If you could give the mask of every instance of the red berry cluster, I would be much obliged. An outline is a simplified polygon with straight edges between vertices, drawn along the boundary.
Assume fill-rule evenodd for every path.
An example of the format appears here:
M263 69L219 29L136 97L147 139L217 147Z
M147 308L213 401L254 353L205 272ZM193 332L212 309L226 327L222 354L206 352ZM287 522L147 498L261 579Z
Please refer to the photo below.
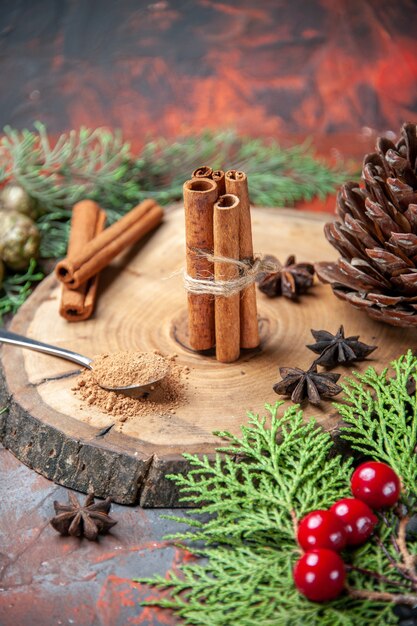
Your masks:
M301 547L305 552L295 565L293 576L298 591L312 601L322 602L334 599L343 591L345 580L345 569L343 560L338 553L346 547L358 546L366 542L371 535L378 520L372 509L376 510L392 506L397 502L400 492L400 480L392 468L381 462L367 462L357 468L351 478L351 489L353 498L345 498L337 501L327 510L316 510L305 516L299 524L297 538Z

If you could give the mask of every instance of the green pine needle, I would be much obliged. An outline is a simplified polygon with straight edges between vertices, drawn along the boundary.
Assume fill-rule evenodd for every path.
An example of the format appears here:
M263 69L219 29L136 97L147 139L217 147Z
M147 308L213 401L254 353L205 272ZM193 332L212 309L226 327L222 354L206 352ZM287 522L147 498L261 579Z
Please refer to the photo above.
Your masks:
M295 202L324 196L336 190L349 176L342 165L333 169L315 157L307 144L284 150L275 142L238 137L232 130L216 133L207 132L195 137L188 137L172 142L160 139L147 143L138 156L132 154L129 143L125 142L120 133L100 128L94 130L83 128L63 134L53 143L49 139L46 126L36 121L34 131L27 130L19 131L7 126L0 142L0 183L10 181L19 183L38 203L42 211L37 223L41 233L40 258L59 258L66 254L69 231L69 221L73 204L84 198L96 199L106 211L109 225L144 199L151 196L164 205L181 199L183 183L197 166L208 163L215 168L231 168L244 169L250 177L250 188L252 200L255 204L271 206L293 206ZM7 292L3 290L0 295L5 310L15 311L15 301L8 300ZM22 288L18 300L23 302L29 291Z
M185 455L191 468L187 476L175 475L169 477L180 487L182 495L180 502L202 504L201 509L192 510L193 514L216 515L209 520L199 523L194 519L194 526L199 529L190 534L181 535L182 539L202 539L208 543L218 542L229 543L243 540L275 546L285 539L292 539L294 535L293 516L299 519L310 510L321 507L322 503L332 501L346 486L347 461L342 463L338 456L324 464L333 443L329 435L316 427L314 420L304 425L302 413L297 406L290 406L281 418L276 418L278 408L284 402L277 402L275 406L266 406L272 417L271 427L266 428L266 419L249 413L249 426L242 426L240 439L227 432L215 433L227 441L229 445L220 448L213 464L205 456ZM300 448L300 438L306 443ZM246 459L236 463L236 457Z
M407 388L411 380L417 381L417 360L409 349L406 355L391 363L394 375L388 376L388 367L378 374L372 366L363 374L355 372L351 378L345 379L343 385L345 402L335 404L346 425L341 428L342 438L350 442L353 449L363 454L387 463L402 477L403 486L411 494L417 495L417 479L416 464L409 461L415 457L417 440L417 398L414 392L411 396Z
M47 213L69 208L80 199L94 195L124 196L129 195L124 178L130 166L129 144L123 142L120 133L112 133L103 129L92 130L84 128L61 135L52 147L44 125L37 121L34 125L37 132L27 130L19 131L5 126L3 138L0 143L0 155L3 166L3 178L10 178L21 185L30 195L38 201L43 211Z
M179 488L183 503L193 502L202 507L190 510L189 519L170 517L188 525L191 529L177 534L171 539L199 546L193 552L204 560L180 565L179 572L138 581L161 589L161 598L143 603L169 608L186 624L218 626L359 626L383 626L397 623L390 603L368 599L360 600L343 593L336 601L320 604L309 602L296 592L292 578L292 569L300 553L295 540L295 523L307 513L318 508L327 508L336 500L349 494L349 482L352 471L351 461L334 454L332 438L312 421L305 423L298 406L289 406L282 412L282 401L274 406L267 405L267 418L249 414L249 425L242 427L240 437L224 432L216 433L225 441L214 460L194 455L185 455L191 468L187 476L175 475L170 477ZM415 499L417 464L415 449L417 444L416 395L409 393L411 379L417 380L417 359L410 352L391 364L394 376L388 378L388 369L379 374L371 367L363 374L354 374L344 386L344 402L336 405L345 421L342 434L360 454L387 462L400 474L403 483L402 500L411 515L417 513ZM374 592L405 593L411 590L396 565L402 562L392 540L398 531L398 519L393 512L387 512L373 539L358 549L343 553L349 567L348 582L352 588ZM407 540L407 548L412 555L417 552L417 545Z
M38 269L36 260L32 259L26 272L22 274L7 275L4 280L0 294L0 324L3 320L3 317L7 314L15 314L30 294L34 285L44 278L44 274Z

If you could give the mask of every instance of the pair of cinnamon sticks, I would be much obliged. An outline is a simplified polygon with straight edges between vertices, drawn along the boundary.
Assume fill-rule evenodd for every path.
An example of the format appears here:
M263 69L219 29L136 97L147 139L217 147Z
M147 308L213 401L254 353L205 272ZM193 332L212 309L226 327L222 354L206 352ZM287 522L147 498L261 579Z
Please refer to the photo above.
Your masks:
M213 172L211 168L204 166L193 172L192 179L186 182L183 186L186 229L186 270L191 279L213 279L217 283L233 281L239 277L239 265L229 261L219 261L220 257L253 263L253 251L250 206L247 175L243 172L234 170ZM190 346L195 350L207 350L216 346L216 359L227 364L239 358L241 348L256 348L259 342L255 285L251 284L239 293L231 295L217 295L188 293L188 325ZM214 261L209 258L212 254Z
M56 265L55 272L57 277L63 284L59 311L60 315L69 321L79 321L88 319L93 314L97 292L99 272L105 267L121 252L127 247L137 242L161 222L163 215L163 209L152 200L145 200L108 228L104 228L106 219L105 211L95 202L90 200L82 200L73 206L67 256Z

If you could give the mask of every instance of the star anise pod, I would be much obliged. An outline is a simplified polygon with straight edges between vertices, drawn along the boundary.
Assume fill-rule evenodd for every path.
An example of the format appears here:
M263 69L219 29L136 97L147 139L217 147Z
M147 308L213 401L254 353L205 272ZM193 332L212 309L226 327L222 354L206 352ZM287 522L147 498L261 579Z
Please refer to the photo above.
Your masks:
M339 363L343 363L347 364L356 361L363 360L377 348L377 346L371 346L359 341L359 336L355 336L345 337L343 324L339 329L335 335L325 330L311 330L312 335L316 341L316 343L305 346L320 355L315 363L328 367L332 367Z
M291 395L291 400L295 403L300 403L306 399L314 405L319 405L322 398L332 397L341 392L343 388L336 384L341 374L317 372L317 366L315 361L306 372L298 368L290 368L284 367L279 369L282 379L273 386L273 390L280 395Z
M64 504L54 501L54 506L56 514L50 521L51 525L62 535L69 535L77 537L85 536L90 541L96 540L99 533L104 534L118 522L109 517L109 513L111 505L110 498L94 503L94 494L88 494L85 501L84 505L81 505L75 495L71 491L67 494L69 499L68 504Z
M258 275L257 280L259 289L269 297L273 297L282 295L293 300L297 299L299 295L304 294L313 285L315 272L313 264L307 263L297 263L294 255L289 256L283 266L279 262L273 255L267 255L266 260L277 263L278 270L273 272L262 272Z

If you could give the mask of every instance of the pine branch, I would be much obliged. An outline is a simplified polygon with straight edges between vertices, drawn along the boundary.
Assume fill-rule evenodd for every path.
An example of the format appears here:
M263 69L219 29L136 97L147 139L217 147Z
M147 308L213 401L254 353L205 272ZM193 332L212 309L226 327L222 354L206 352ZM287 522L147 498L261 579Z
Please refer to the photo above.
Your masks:
M345 597L331 603L320 605L308 602L296 592L292 579L292 568L294 560L293 544L284 543L279 550L269 550L260 546L239 546L232 550L222 547L214 548L204 553L208 560L206 565L186 565L181 568L181 576L170 574L168 580L160 576L150 580L139 578L139 582L148 582L160 590L170 592L160 601L144 603L151 606L156 604L172 610L182 619L184 624L219 626L263 626L267 625L296 626L303 624L310 626L383 626L395 623L390 605L383 602L372 602Z
M331 501L346 488L346 475L351 462L336 457L325 463L332 444L330 436L315 426L314 420L304 425L302 413L297 406L290 406L281 418L277 419L277 411L284 402L278 402L273 406L266 406L270 413L271 427L266 429L266 419L249 413L249 426L242 426L242 437L238 438L227 432L215 433L230 443L220 448L213 464L205 457L200 458L196 455L185 455L192 469L187 476L177 475L170 476L184 495L180 501L201 504L201 508L192 511L193 515L214 516L194 533L181 535L181 539L197 538L210 543L221 541L225 543L243 540L260 542L264 545L278 545L284 538L292 540L294 535L294 517L299 518L314 508L319 508L324 501ZM244 461L236 462L236 457L244 457ZM300 448L300 438L306 443Z
M186 624L224 626L239 624L243 626L268 625L380 626L397 623L391 607L393 602L417 603L417 582L415 568L417 546L408 540L406 530L408 520L415 512L414 483L417 472L415 420L416 397L409 394L410 377L416 378L417 359L409 353L391 365L396 378L388 377L388 369L379 374L371 368L361 375L354 374L345 387L346 403L337 405L346 422L343 433L358 451L390 463L400 475L403 483L403 503L397 509L380 515L382 520L374 537L359 549L343 554L348 563L348 583L344 594L334 601L320 605L309 602L296 592L292 579L292 568L300 553L294 538L297 519L315 508L326 508L336 500L346 495L352 469L350 463L338 457L328 457L332 447L331 438L311 421L304 424L300 409L292 404L281 414L282 402L267 407L269 415L263 418L249 413L249 425L242 427L240 437L222 431L223 444L212 465L207 458L187 455L192 469L188 476L170 476L180 489L183 499L201 504L201 508L190 512L189 531L175 535L175 539L199 544L203 562L182 565L178 574L141 580L159 588L164 595L148 604L171 608Z
M37 263L33 258L26 272L22 274L9 275L5 277L2 287L2 294L0 294L0 323L2 323L3 319L6 314L15 314L30 294L34 284L35 284L44 278L44 274L37 268Z
M287 149L281 148L277 143L238 137L234 132L204 133L199 136L180 139L171 143L161 139L147 143L137 158L131 153L129 144L123 141L120 133L98 128L94 130L84 128L61 135L52 147L44 125L36 121L35 132L27 130L19 131L7 126L0 144L0 180L12 179L22 185L32 197L36 198L46 212L70 208L79 198L90 197L99 199L103 206L116 212L117 217L145 197L154 196L159 202L166 203L181 199L183 183L197 164L210 163L214 168L243 169L250 175L252 201L256 204L272 206L292 206L297 200L310 200L315 196L323 197L332 192L349 177L345 167L331 168L315 157L307 144Z
M379 374L371 367L362 374L356 372L342 384L345 403L335 404L346 425L341 428L342 438L350 442L353 449L363 454L388 463L401 477L408 496L416 496L416 468L409 460L415 456L417 441L417 394L410 395L408 388L410 379L417 380L417 359L410 351L391 364L395 376L388 376L388 367Z
M61 135L52 148L44 125L36 121L34 125L37 132L26 130L19 132L7 126L4 130L4 135L0 143L0 161L3 165L4 178L10 178L20 184L31 196L37 200L44 211L55 211L60 208L68 209L81 198L106 192L111 196L125 195L128 191L124 177L127 172L130 155L129 144L123 142L119 133L112 133L103 129L92 130L84 128Z
M226 170L231 168L244 170L249 175L251 199L254 204L265 206L292 206L299 200L309 200L317 196L322 198L331 193L349 177L347 171L352 168L342 164L337 168L330 168L323 162L314 157L308 144L286 149L281 148L276 142L267 142L259 139L239 138L232 130L216 134L205 133L200 136L182 139L171 144L163 140L158 140L147 145L138 159L138 178L147 193L155 194L160 202L169 202L181 198L183 184L197 164L209 164L215 169L221 168Z
M298 200L309 200L315 196L321 197L334 191L348 177L341 164L339 168L331 168L315 158L306 144L285 150L275 143L238 137L234 132L204 133L199 136L180 139L171 143L161 139L146 144L138 157L132 154L128 143L124 141L120 133L100 128L94 130L85 128L63 134L52 144L43 123L35 122L35 131L5 128L0 144L0 182L12 181L21 185L38 203L42 213L37 221L41 234L40 258L55 258L65 256L69 232L69 221L73 204L84 198L96 199L107 211L107 221L110 225L146 197L153 197L163 205L181 199L183 183L199 163L209 163L215 168L244 168L251 177L251 195L254 203L272 206L291 206ZM3 290L3 310L16 311L15 305ZM22 302L30 291L21 289L17 299Z

